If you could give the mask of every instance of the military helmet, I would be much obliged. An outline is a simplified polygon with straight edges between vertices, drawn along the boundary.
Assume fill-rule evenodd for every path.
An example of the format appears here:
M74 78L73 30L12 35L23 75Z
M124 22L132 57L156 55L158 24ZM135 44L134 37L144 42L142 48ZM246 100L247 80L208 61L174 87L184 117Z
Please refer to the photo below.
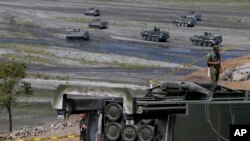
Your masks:
M214 50L219 50L219 48L220 50L219 45L216 45L214 46L213 47Z

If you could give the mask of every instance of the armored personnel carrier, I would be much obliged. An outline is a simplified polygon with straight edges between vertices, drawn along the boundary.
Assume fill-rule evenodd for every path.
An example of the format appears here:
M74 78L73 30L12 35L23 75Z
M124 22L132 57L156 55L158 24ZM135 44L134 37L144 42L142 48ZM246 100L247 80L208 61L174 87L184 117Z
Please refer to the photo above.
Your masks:
M101 14L100 10L92 7L93 8L89 8L89 9L85 11L85 15L90 16L100 16Z
M195 19L195 20L200 21L202 20L202 18L201 14L196 14L195 11L192 11L184 17L188 18Z
M66 39L69 40L89 40L89 32L88 31L84 31L79 29L74 29L74 30L69 32L69 33L66 34Z
M190 27L194 27L194 26L196 22L196 20L191 18L181 17L177 18L176 17L173 21L174 25L177 26Z
M89 27L93 28L106 29L108 27L108 23L105 21L103 21L99 19L95 19L89 22Z
M162 41L166 41L170 36L169 37L169 32L161 31L160 32L160 28L154 27L154 30L146 30L142 32L141 33L142 39L148 41L153 41L157 42Z
M220 44L222 41L222 36L220 35L214 35L211 33L209 33L205 32L204 35L195 35L192 37L190 37L191 42L192 40L193 45L200 46L207 46L212 47L212 46Z

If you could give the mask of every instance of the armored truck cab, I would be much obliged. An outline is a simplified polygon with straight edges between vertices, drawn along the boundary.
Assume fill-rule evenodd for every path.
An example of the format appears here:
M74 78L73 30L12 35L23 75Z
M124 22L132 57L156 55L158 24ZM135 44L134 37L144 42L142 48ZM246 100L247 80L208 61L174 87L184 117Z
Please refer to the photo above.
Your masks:
M163 42L167 40L170 36L169 37L169 32L164 31L160 31L160 28L154 27L154 30L146 30L141 32L142 39L148 41L154 41L156 42L163 41Z
M88 31L84 31L79 29L74 29L74 30L67 33L66 35L66 39L69 40L89 40L89 32Z
M89 27L93 28L106 29L108 26L108 22L107 21L103 21L99 19L95 19L89 22Z
M204 35L195 35L192 37L190 37L190 39L193 45L200 46L207 46L212 47L212 46L221 44L222 40L222 35L215 35L211 33L205 32Z
M90 16L100 16L101 14L100 10L92 7L93 8L89 8L89 9L85 11L85 15Z

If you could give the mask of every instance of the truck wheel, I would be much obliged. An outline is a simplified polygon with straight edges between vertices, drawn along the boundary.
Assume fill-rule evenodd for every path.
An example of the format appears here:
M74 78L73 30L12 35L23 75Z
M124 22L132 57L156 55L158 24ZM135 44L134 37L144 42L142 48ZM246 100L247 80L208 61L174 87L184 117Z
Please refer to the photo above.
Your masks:
M202 42L200 42L200 46L203 46L204 43Z
M72 112L73 102L71 100L67 100L66 105L65 103L65 108L66 112L64 116L65 116L65 119L68 119Z
M159 42L159 37L156 37L156 42Z
M198 41L195 41L195 45L198 46L199 45Z
M157 38L159 37L154 37L153 40L155 42L157 42Z
M206 46L211 47L213 46L211 42L208 42L208 45Z
M142 39L145 40L146 40L146 36L142 36Z

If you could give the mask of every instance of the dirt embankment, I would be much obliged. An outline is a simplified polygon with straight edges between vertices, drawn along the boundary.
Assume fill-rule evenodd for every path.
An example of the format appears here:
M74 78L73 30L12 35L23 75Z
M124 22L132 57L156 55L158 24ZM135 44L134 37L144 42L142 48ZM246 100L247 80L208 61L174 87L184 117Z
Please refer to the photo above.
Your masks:
M245 56L241 57L226 61L222 63L222 68L223 72L220 76L219 80L219 84L226 87L234 89L245 90L250 90L250 81L226 81L222 80L222 78L228 70L232 70L238 68L236 67L242 66L250 62L250 55ZM208 77L208 69L206 68L203 69L198 71L196 71L181 78L179 79L182 81L186 81L203 82L210 82L210 77Z

